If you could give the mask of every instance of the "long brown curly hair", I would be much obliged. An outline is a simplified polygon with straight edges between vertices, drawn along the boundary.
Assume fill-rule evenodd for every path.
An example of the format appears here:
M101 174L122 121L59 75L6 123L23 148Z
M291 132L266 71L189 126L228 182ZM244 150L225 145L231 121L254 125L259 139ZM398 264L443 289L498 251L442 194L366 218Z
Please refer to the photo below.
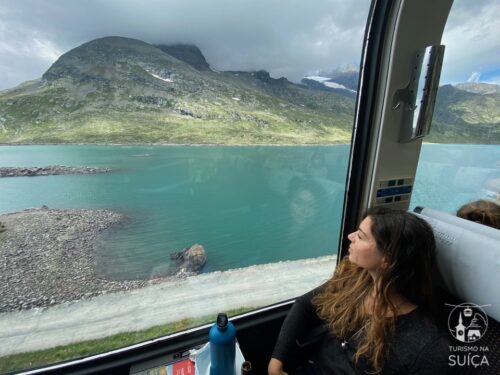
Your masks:
M376 243L377 248L382 254L388 266L379 270L377 282L378 287L374 289L374 281L368 271L349 261L346 256L337 267L333 276L321 293L312 298L319 317L328 322L330 330L337 338L347 338L361 330L363 334L353 360L357 363L361 357L366 357L376 373L381 372L390 349L391 338L394 334L397 308L389 298L389 292L393 290L425 311L433 313L434 304L433 300L432 269L434 265L435 243L432 228L422 219L415 215L402 210L393 210L385 208L375 208L368 211L365 216L371 219L371 231ZM365 299L371 293L375 293L372 311L366 312L364 307Z

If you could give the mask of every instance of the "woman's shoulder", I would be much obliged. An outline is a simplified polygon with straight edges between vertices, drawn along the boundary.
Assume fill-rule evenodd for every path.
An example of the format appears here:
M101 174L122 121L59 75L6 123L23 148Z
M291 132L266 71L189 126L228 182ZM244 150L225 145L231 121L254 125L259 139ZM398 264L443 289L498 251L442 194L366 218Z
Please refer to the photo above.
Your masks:
M418 307L410 313L398 317L396 324L396 329L394 339L391 346L391 350L397 363L408 371L417 369L429 368L434 369L438 368L445 371L447 367L450 341L447 332L446 327L442 327L428 314Z
M420 307L416 307L415 309L408 313L397 317L396 324L395 339L419 343L424 346L428 342L442 337L446 339L446 327L441 327L433 317L425 312Z

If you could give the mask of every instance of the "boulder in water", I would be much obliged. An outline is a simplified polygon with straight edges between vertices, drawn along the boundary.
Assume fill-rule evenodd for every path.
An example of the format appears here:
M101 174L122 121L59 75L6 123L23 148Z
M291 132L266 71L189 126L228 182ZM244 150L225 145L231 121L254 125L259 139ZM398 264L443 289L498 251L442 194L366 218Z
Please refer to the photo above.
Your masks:
M175 252L170 255L171 260L177 260L179 264L175 276L181 277L190 276L198 274L201 269L206 262L207 259L205 250L203 246L199 244L195 244L179 252Z

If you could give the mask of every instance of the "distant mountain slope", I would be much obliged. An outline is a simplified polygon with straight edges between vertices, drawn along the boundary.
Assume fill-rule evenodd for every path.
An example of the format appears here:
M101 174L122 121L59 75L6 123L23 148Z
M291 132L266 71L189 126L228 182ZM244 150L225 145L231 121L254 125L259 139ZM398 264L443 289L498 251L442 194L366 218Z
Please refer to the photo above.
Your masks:
M58 143L62 142L135 143L149 142L172 143L225 143L229 144L266 143L326 143L347 142L350 138L355 102L334 93L317 92L289 82L285 78L274 80L265 72L215 72L209 69L203 56L196 47L160 46L161 49L140 41L121 37L106 37L89 42L62 55L40 79L0 93L0 143Z
M496 84L487 83L479 82L466 82L464 83L460 83L453 85L458 89L466 91L477 94L500 94L500 86Z
M425 140L432 142L459 143L483 143L500 144L500 86L495 84L466 82L453 85L444 85L439 88L433 120L432 132ZM304 78L302 82L310 88L325 91L332 91L331 82L348 87L357 87L358 81L358 73L353 71L333 71L328 73L321 72L318 76Z
M354 114L355 96L350 90L357 89L357 72L348 72L325 78L331 85L322 87L313 82L299 85L282 78L274 79L265 71L233 71L219 72L212 69L199 49L191 45L154 46L138 40L119 37L107 37L88 42L62 55L45 73L41 79L24 83L14 88L0 92L0 143L201 143L234 144L326 144L350 141ZM478 95L450 86L440 88L436 106L434 130L429 140L436 142L482 142L485 135L490 143L499 143L499 113L500 103L498 94ZM337 83L347 87L338 89Z
M440 87L437 96L432 128L430 136L427 140L437 142L439 142L444 139L449 140L449 143L483 143L500 144L500 94L487 94L481 95L461 90L451 85L445 85Z

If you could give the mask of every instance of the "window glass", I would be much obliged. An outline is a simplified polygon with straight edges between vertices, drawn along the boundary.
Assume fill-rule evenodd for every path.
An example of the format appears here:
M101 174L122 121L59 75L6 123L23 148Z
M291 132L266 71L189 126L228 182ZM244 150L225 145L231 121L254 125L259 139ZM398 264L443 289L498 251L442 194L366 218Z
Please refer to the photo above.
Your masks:
M211 321L220 310L233 314L295 297L324 281L332 273L337 252L363 36L370 1L321 0L310 2L255 1L125 2L106 1L74 2L11 0L0 3L0 261L0 372L23 369L102 352Z
M500 9L498 2L492 1L469 2L464 0L456 0L453 5L442 40L446 47L441 77L441 85L438 92L430 136L425 138L420 157L411 204L411 209L416 206L429 207L455 214L460 207L468 203L482 199L500 202L500 121L500 43L498 36L500 29L500 21L494 16Z

